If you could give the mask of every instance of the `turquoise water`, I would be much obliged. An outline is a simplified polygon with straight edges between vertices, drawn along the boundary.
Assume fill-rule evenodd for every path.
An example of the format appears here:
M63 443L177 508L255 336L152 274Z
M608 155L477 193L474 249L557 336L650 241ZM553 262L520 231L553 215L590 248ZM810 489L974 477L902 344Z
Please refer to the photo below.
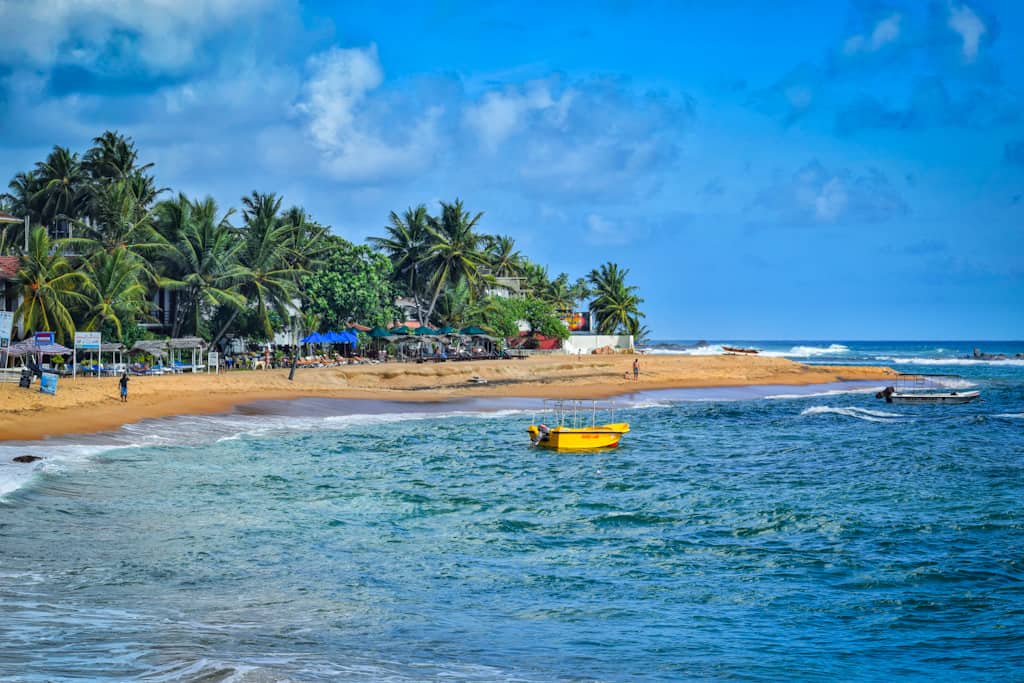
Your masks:
M150 421L109 435L0 447L0 678L7 680L469 680L890 679L1020 679L1024 659L1024 363L939 364L930 369L964 376L944 381L981 390L986 401L963 406L889 406L873 398L874 385L653 392L620 399L634 430L616 452L556 454L526 447L531 402L411 406L318 400L254 405L234 415ZM47 456L43 463L14 467L7 456L28 451ZM897 348L908 369L930 358L918 348ZM859 357L881 352L848 343L838 354Z

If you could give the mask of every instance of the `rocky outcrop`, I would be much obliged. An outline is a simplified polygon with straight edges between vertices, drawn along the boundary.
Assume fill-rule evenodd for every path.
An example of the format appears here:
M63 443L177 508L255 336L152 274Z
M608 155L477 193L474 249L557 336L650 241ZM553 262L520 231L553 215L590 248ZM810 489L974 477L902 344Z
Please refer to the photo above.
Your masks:
M14 457L12 462L25 463L31 463L42 459L40 456L30 455L27 454Z

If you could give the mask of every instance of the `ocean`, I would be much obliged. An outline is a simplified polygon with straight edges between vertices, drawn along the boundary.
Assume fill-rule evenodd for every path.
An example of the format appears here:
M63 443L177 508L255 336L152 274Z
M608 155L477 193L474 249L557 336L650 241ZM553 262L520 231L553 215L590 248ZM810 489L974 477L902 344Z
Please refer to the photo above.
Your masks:
M102 680L192 681L485 680L1011 680L1024 678L1024 364L1024 342L734 341L727 343L814 363L885 364L910 372L937 372L936 384L980 391L984 401L958 406L891 406L873 398L881 383L638 392L615 400L632 429L616 451L560 454L529 448L525 430L537 402L513 399L416 405L319 399L249 404L228 415L155 419L106 434L0 445L0 677L4 681ZM722 342L691 350L692 340L666 340L649 349L713 354ZM46 458L30 465L10 462L25 452ZM974 347L1007 359L970 359Z

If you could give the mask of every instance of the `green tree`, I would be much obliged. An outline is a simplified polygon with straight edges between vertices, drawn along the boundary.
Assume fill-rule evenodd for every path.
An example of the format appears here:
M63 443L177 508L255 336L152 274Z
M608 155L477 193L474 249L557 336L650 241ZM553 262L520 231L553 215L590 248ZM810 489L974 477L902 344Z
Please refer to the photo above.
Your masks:
M83 168L78 155L63 147L55 146L45 161L37 163L36 174L39 184L39 188L32 197L32 201L38 208L43 225L51 225L61 215L73 220L83 216L91 198L91 186L89 176Z
M597 333L602 334L629 334L639 329L639 320L645 315L638 309L643 300L637 295L637 286L627 285L625 279L630 270L620 268L617 264L608 262L590 273L589 278L595 298L591 307L597 321Z
M383 237L370 237L367 241L377 249L384 252L391 261L393 277L400 286L398 292L413 298L416 305L418 321L424 324L423 305L430 233L428 228L429 218L425 205L420 205L414 208L410 207L400 216L392 210L389 216L390 222L385 228L387 235Z
M495 235L486 237L487 246L486 251L486 261L493 274L498 277L517 277L522 274L523 258L521 253L515 249L515 242L512 237L503 235Z
M370 326L384 326L397 315L393 305L395 291L391 280L392 264L389 258L366 245L355 245L337 236L328 236L327 240L329 245L328 255L323 263L314 271L303 275L302 282L304 315L313 315L318 322L318 328L339 330L352 320Z
M66 258L55 250L44 227L36 227L30 231L29 249L22 259L20 268L17 274L17 287L23 299L15 313L15 319L21 321L25 329L31 331L53 331L57 341L62 343L69 340L75 328L70 308L87 302L80 290L85 286L85 277L83 273L73 268Z
M86 152L82 161L83 168L93 180L98 182L118 180L123 180L145 173L154 166L150 163L138 165L138 153L132 139L124 136L115 131L107 131L93 139L93 147Z
M461 200L457 199L452 203L441 202L441 217L429 217L428 222L429 246L427 250L426 262L432 271L430 281L433 293L426 317L428 321L432 319L437 300L447 284L465 278L471 289L475 286L480 266L487 262L480 248L483 237L474 231L483 215L482 211L472 215L466 211Z
M553 306L548 302L532 297L513 299L492 296L485 300L480 309L480 315L484 328L501 337L517 336L519 332L519 321L525 321L530 328L531 332L563 340L569 337L568 329L557 315Z
M238 254L243 245L229 222L232 210L220 216L216 202L208 196L205 200L190 201L183 193L176 200L160 202L155 211L155 228L170 247L161 254L159 285L176 292L178 304L172 327L172 336L177 337L183 330L203 336L205 331L202 314L220 306L240 308L246 304L245 297L238 292L237 284L249 273L238 261Z
M298 296L298 280L302 271L289 263L290 246L288 241L289 227L281 222L278 215L282 199L273 193L266 194L255 192L242 200L245 225L241 235L242 245L238 253L238 258L241 268L237 282L238 290L250 306L254 306L256 319L266 338L273 337L275 325L271 313L277 318L278 324L289 319L289 306ZM239 307L218 332L211 342L214 346L230 327L240 309Z
M109 324L116 333L116 339L123 340L124 327L144 315L147 304L145 287L140 280L143 268L138 258L124 248L109 252L101 251L85 262L86 280L83 287L84 301L84 330L93 331Z

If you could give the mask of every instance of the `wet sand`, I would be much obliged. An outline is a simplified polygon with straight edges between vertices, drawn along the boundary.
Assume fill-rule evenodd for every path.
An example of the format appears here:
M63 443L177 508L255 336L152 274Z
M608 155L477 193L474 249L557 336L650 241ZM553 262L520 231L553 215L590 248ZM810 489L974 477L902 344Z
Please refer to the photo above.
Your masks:
M321 397L401 401L441 401L461 397L604 398L640 390L757 385L802 385L861 380L886 380L896 373L883 367L806 365L784 359L741 356L622 356L541 356L520 360L502 360L431 364L397 363L297 369L294 381L288 381L288 369L131 377L128 403L120 402L117 378L60 378L56 397L39 393L37 382L30 391L13 384L0 384L0 440L26 440L66 434L106 431L148 418L228 412L235 406L253 401ZM639 358L641 369L638 382L632 381L632 359ZM470 384L473 375L487 379L487 384Z

